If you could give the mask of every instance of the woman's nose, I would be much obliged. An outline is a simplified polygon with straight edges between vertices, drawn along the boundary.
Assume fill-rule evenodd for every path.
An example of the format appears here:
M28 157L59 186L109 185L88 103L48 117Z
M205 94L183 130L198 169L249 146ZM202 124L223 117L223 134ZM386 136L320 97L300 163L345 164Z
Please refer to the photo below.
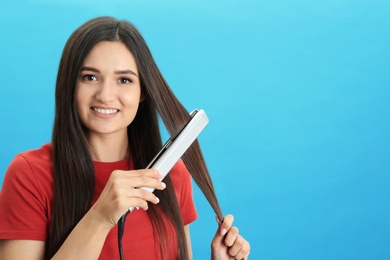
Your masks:
M96 99L102 102L103 103L105 103L113 101L115 98L115 90L114 85L107 81L103 81L100 85L96 94Z

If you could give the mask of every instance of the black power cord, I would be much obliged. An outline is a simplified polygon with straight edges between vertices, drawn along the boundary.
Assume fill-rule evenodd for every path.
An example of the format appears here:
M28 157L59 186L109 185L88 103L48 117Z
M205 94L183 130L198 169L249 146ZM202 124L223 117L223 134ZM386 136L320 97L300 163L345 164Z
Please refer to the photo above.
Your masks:
M124 260L123 250L122 245L122 239L124 232L125 223L126 217L130 212L130 210L123 215L121 217L118 222L118 248L119 252L120 260Z

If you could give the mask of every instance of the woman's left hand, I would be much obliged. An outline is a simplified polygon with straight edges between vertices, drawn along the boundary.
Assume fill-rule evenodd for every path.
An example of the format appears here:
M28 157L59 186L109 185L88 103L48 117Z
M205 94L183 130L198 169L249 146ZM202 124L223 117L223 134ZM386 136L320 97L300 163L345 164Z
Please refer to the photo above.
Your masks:
M211 247L212 249L212 260L244 259L247 260L250 252L250 244L240 235L237 227L232 226L234 218L233 215L229 215L225 216L223 222L219 223L219 227L212 241Z

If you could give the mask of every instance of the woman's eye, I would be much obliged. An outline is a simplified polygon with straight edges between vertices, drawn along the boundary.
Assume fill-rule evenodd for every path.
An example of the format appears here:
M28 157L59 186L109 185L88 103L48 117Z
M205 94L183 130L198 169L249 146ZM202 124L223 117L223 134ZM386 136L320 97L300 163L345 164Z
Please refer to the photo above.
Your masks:
M81 77L85 80L90 81L96 81L97 79L97 77L93 75L84 75Z
M132 80L128 78L122 78L119 80L121 84L128 84L132 82Z

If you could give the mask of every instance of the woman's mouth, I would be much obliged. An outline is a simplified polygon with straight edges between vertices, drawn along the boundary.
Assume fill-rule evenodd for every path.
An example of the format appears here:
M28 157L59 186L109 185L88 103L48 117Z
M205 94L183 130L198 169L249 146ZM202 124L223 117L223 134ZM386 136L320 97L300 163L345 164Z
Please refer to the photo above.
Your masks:
M91 109L99 113L108 115L110 114L114 114L118 112L120 110L116 109L106 109L94 107L91 108Z

